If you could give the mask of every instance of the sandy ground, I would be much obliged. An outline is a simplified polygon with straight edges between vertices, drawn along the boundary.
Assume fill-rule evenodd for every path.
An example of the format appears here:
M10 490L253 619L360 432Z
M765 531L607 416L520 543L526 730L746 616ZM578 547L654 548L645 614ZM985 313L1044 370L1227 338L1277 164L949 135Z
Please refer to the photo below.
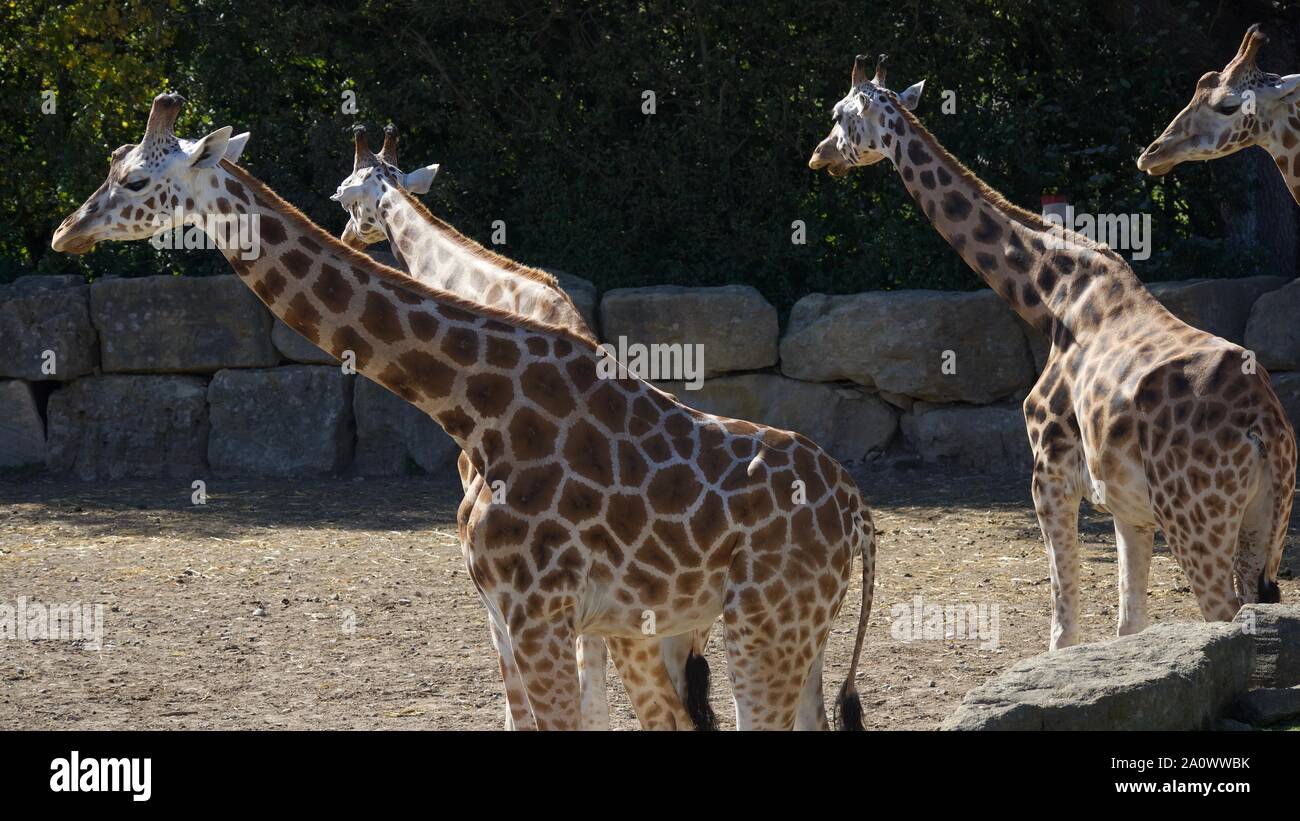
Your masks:
M101 649L66 640L0 640L0 729L227 729L320 728L491 729L500 728L505 704L483 614L463 567L453 528L459 486L430 478L289 482L212 481L206 506L193 506L188 482L79 483L40 478L0 481L0 604L103 603L104 623ZM919 729L937 726L970 689L1020 658L1045 650L1049 620L1048 569L1023 475L966 475L938 469L876 469L857 476L881 531L876 597L859 680L870 728ZM1086 641L1107 638L1116 628L1115 557L1110 521L1084 507L1083 631ZM997 613L997 647L972 634L906 641L891 625L891 608L911 608L919 595L923 604L973 604ZM1199 618L1187 583L1163 543L1158 541L1149 594L1152 621ZM856 581L830 640L825 666L828 702L846 673L860 595ZM714 671L713 702L725 726L733 723L720 638L715 630L709 653ZM616 676L610 673L612 726L631 729L637 724ZM1283 600L1300 598L1300 559L1293 538L1284 563Z

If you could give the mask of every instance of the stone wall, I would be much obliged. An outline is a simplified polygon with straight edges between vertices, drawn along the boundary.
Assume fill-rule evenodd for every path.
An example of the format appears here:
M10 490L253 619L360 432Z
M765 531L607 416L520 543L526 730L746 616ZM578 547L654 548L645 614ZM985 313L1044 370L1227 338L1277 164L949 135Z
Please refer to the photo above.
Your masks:
M233 276L105 278L88 285L74 277L30 275L0 290L0 471L43 469L85 478L436 473L454 475L456 447L434 422L364 377L346 375L335 360L274 318L244 285ZM1047 342L1021 322L992 292L897 291L834 296L811 294L795 304L782 333L775 308L750 286L690 288L663 286L608 291L601 296L587 280L554 271L602 339L619 351L654 344L656 354L689 349L695 356L672 360L698 367L654 374L661 387L701 410L801 431L845 462L950 462L970 468L1028 466L1030 457L1019 406L1047 357ZM1183 319L1255 350L1293 419L1300 417L1300 338L1293 317L1300 308L1300 286L1276 276L1153 284L1152 293Z

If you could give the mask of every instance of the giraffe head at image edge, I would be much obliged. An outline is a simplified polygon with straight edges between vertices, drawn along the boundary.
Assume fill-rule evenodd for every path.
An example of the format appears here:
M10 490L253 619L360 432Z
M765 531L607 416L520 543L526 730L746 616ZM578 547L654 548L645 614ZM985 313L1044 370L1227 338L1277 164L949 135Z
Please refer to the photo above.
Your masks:
M1294 108L1299 102L1300 74L1281 76L1259 70L1256 61L1260 48L1269 41L1256 23L1247 30L1236 55L1221 71L1210 71L1201 76L1190 101L1138 158L1136 167L1152 176L1162 176L1182 162L1216 159L1254 145L1269 147L1273 139L1289 140L1288 148L1295 145L1300 127ZM1274 135L1275 126L1284 126L1282 135Z
M202 214L191 211L198 200L211 201L210 192L197 190L209 184L210 170L224 160L236 162L247 142L249 133L232 136L231 126L222 127L195 141L180 139L174 134L174 125L185 99L176 93L163 93L154 98L143 138L138 144L126 144L112 152L108 176L98 189L56 229L51 244L55 251L77 254L89 252L99 241L146 239L174 227L177 217L188 223L204 219Z

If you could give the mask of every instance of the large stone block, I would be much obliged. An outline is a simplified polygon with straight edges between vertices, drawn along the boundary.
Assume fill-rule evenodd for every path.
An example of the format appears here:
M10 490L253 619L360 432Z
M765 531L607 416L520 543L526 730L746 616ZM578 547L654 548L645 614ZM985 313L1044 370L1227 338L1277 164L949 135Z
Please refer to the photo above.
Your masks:
M93 372L99 365L98 337L91 321L89 305L90 287L79 276L25 276L0 289L0 376L37 381L44 380L68 381ZM52 373L45 372L46 362L52 362ZM45 354L53 351L53 360Z
M412 405L364 376L356 381L354 392L354 406L357 436L354 470L359 474L378 476L407 474L421 471L436 475L455 475L459 447L434 420Z
M1300 429L1300 372L1272 372L1270 375L1271 383L1294 427Z
M705 377L735 371L754 370L776 365L778 328L776 310L754 287L738 285L691 288L677 286L660 286L610 290L601 299L601 325L603 338L617 347L619 337L625 337L628 344L671 344L702 345ZM670 374L648 374L653 378L668 379Z
M52 393L47 404L47 466L54 472L71 473L83 479L158 478L196 479L207 473L206 453L209 427L206 381L200 377L152 375L136 376L108 375L82 378Z
M275 348L287 360L302 364L331 365L337 366L339 364L337 359L291 328L279 319L275 317L272 328L271 338Z
M103 370L110 372L170 372L209 373L225 368L256 368L277 365L281 359L271 340L271 314L235 274L206 277L153 276L129 279L100 279L90 289L91 316L100 335Z
M709 379L697 390L689 390L683 382L662 382L658 385L689 406L701 411L799 432L818 444L839 461L847 463L863 460L884 450L897 430L897 414L890 405L878 397L853 387L804 382L772 374L742 374Z
M793 308L786 334L781 343L781 370L785 375L810 381L849 380L887 392L934 402L966 401L983 404L1009 396L1032 385L1035 371L1026 337L1015 314L991 290L958 293L920 291L874 292L840 296L813 294L801 299Z
M905 444L926 462L954 462L963 466L976 468L1009 466L1022 468L1032 466L1032 457L1022 409L1018 406L987 406L983 407L964 405L940 406L918 404L900 420Z
M351 464L354 442L352 395L354 376L342 374L340 367L294 365L265 369L229 369L220 371L213 377L208 393L212 424L208 445L208 459L214 472L225 475L308 476L340 473Z
M46 456L45 428L31 384L21 380L0 380L0 471L44 465Z
M1258 360L1268 368L1282 370L1300 370L1300 322L1295 321L1300 314L1300 280L1295 280L1282 287L1264 294L1255 303L1250 312L1245 333L1245 347L1255 352Z
M940 729L957 730L1207 730L1237 695L1245 691L1254 659L1254 644L1238 625L1215 623L1167 623L1155 625L1137 634L1094 644L1076 646L1020 660L1005 672L971 690Z
M1293 604L1245 604L1234 619L1234 623L1240 624L1255 644L1256 661L1251 681L1254 686L1286 688L1300 686L1300 606Z
M1148 283L1147 288L1173 314L1188 324L1238 344L1244 343L1248 318L1252 308L1263 294L1276 290L1286 284L1286 278L1274 276L1254 276L1234 279L1201 279Z

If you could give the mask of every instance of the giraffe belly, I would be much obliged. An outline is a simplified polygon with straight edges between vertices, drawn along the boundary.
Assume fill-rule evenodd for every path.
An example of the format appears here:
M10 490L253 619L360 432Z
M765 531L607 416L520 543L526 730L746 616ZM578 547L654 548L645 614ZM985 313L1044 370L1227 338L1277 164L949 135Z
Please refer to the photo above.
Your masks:
M1128 524L1144 526L1155 526L1154 514L1151 503L1149 488L1143 466L1126 455L1104 460L1092 449L1085 444L1085 464L1083 468L1083 495L1096 508Z
M688 601L659 600L649 601L640 596L630 595L627 585L620 585L617 577L609 584L588 583L576 604L575 625L580 632L626 638L641 639L677 635L710 627L722 612L721 592L705 591Z

